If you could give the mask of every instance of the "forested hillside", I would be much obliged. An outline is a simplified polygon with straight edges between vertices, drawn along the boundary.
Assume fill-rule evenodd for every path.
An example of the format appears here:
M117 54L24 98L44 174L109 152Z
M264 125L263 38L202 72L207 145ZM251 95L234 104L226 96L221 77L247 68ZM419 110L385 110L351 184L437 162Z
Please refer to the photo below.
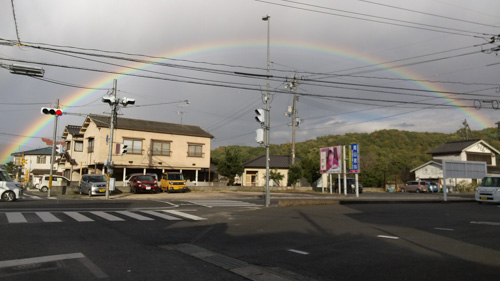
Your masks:
M460 130L452 134L434 133L427 133L393 130L383 130L370 133L351 133L343 135L328 135L296 144L296 156L301 158L301 165L305 177L311 182L319 178L319 148L356 143L360 143L360 152L361 168L360 179L364 186L381 187L385 181L393 182L396 176L398 184L409 180L411 176L409 171L430 160L432 156L426 153L436 147L447 142L465 140L464 133ZM220 147L212 151L212 159L217 164L225 160L225 153L226 149L236 153L243 163L266 153L264 147L236 146ZM497 138L498 134L496 128L488 128L480 131L473 131L471 139L482 139L500 151L500 142ZM291 155L291 143L278 144L270 144L270 155Z

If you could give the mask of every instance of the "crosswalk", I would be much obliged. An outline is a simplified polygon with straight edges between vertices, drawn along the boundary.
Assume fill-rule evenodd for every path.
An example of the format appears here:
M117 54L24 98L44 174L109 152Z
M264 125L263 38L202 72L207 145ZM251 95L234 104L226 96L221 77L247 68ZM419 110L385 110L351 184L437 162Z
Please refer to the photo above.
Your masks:
M234 200L208 199L204 199L200 200L196 200L184 201L192 204L202 206L210 208L215 207L253 207L251 208L257 207L261 207L263 206L258 204L242 201Z
M127 210L117 210L115 211L67 211L49 212L45 211L33 212L10 212L0 213L0 223L18 224L31 223L56 223L72 221L81 222L89 222L102 221L119 222L131 220L138 221L153 221L161 219L171 221L176 221L185 220L196 221L205 220L206 218L201 217L178 210L135 210L131 211Z

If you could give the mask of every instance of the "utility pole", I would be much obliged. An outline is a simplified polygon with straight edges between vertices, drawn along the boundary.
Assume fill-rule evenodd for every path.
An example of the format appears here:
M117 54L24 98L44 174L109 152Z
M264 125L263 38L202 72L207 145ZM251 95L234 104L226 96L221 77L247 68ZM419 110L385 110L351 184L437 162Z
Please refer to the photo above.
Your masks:
M269 152L270 146L270 83L269 79L270 75L270 17L271 16L267 15L262 18L263 21L267 21L267 73L266 94L265 98L266 106L265 129L265 135L266 157L266 195L265 206L268 207L270 206L270 191L269 187L270 175L269 171L270 151Z
M54 124L52 144L51 157L51 162L49 176L49 183L47 196L50 197L51 195L52 182L53 174L54 161L55 155L56 139L57 131L58 115L55 115L54 118ZM56 102L56 107L58 110L59 106L59 99L57 99Z
M109 186L110 178L112 174L112 156L113 146L114 128L115 120L117 105L116 98L117 80L115 79L114 78L113 83L112 97L114 101L111 105L110 127L110 133L109 146L107 164L106 171L107 177L106 194L105 192L106 199L109 199Z
M297 117L297 92L298 80L296 76L296 74L294 74L293 80L284 88L289 88L293 91L294 95L293 100L293 104L291 112L286 113L287 117L291 115L292 119L292 150L291 154L292 158L291 165L295 164L295 146L296 126L299 125L300 120Z

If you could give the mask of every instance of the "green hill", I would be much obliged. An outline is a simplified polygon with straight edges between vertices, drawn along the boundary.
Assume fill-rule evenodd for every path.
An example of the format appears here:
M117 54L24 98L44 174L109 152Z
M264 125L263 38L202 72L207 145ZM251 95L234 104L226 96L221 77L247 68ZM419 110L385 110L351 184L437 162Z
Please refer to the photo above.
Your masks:
M360 143L360 156L361 172L359 176L363 186L381 187L386 182L394 182L395 177L399 184L411 179L410 170L430 160L432 156L426 153L436 147L447 142L465 139L462 129L452 134L387 130L382 130L371 133L351 133L343 135L334 135L322 136L312 140L296 143L296 156L301 158L301 164L305 177L311 182L319 178L319 148L356 143ZM261 147L239 146L229 146L227 147L219 147L212 151L212 159L216 164L225 160L225 148L230 149L238 152L242 163L265 154L265 148ZM489 128L472 132L472 139L482 139L500 151L497 128ZM270 144L270 155L291 155L291 143L278 144Z

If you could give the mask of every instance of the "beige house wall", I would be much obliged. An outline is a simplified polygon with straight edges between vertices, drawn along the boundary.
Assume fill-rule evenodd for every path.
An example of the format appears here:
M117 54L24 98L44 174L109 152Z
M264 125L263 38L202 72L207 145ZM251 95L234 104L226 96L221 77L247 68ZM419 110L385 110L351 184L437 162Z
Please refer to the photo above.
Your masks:
M173 170L199 170L210 167L211 139L206 137L200 137L181 135L156 133L130 130L114 129L112 152L112 160L116 169L131 168ZM67 162L61 170L71 170L72 180L79 180L80 168L88 168L89 173L103 174L102 166L108 158L109 150L109 146L106 140L109 136L109 128L99 128L91 121L84 133L83 138L74 140L72 134L68 134L66 141L71 143L71 148L69 153L74 160L78 163L77 167ZM120 156L117 150L116 145L122 144L125 139L141 141L142 145L141 153L131 153L132 148L128 146L128 153ZM161 141L170 143L170 155L152 155L152 149L153 141ZM202 149L202 153L201 157L188 156L188 148L190 144L201 145ZM83 152L75 152L75 140L83 140ZM93 149L89 149L89 140L94 138L94 145Z
M245 168L243 173L242 180L242 185L245 186L265 186L266 184L266 170L265 168L261 169L257 168ZM279 182L279 186L287 186L288 180L288 169L274 169L270 168L270 172L272 171L276 171L282 174L283 175L283 179ZM256 180L255 183L250 182L250 174L254 173L257 172ZM271 181L269 186L278 186L278 183Z

